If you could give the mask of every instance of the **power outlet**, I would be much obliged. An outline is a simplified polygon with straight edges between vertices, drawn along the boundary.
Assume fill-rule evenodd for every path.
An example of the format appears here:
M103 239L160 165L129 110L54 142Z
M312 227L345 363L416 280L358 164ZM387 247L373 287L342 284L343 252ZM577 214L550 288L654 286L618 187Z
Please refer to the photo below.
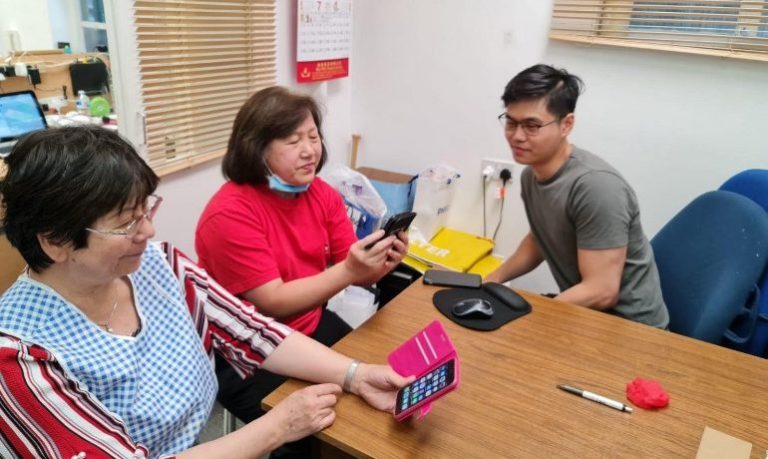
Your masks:
M481 173L485 178L488 171L487 180L501 182L501 170L508 169L510 173L510 178L507 182L507 185L512 184L511 175L514 169L514 162L510 160L484 158L481 162Z

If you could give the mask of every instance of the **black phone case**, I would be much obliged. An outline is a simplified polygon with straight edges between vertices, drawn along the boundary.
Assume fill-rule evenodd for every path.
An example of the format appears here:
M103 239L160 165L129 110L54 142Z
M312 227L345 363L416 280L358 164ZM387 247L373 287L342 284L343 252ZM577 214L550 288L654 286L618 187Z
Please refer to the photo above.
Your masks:
M404 231L408 228L415 217L417 213L411 212L405 212L392 216L386 223L383 228L385 231L385 237L398 232Z
M367 250L381 240L393 234L407 230L410 225L416 216L416 212L404 212L390 217L382 228L385 232L384 236L375 242L369 244L364 248Z

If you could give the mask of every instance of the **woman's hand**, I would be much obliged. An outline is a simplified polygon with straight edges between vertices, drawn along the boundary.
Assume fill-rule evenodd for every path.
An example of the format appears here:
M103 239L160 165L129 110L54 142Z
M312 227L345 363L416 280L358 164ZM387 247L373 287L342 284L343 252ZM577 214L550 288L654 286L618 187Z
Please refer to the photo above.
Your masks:
M310 386L293 393L268 412L265 416L270 418L270 422L275 422L282 437L282 443L292 442L313 434L331 425L335 419L335 414L333 407L337 401L337 394L341 393L341 389L338 385L329 383Z
M393 242L392 246L387 253L387 260L385 263L388 269L385 272L391 272L400 263L407 253L409 241L408 234L402 231L397 234L397 238Z
M406 378L399 375L387 365L378 365L360 364L351 383L351 392L363 398L369 405L380 410L390 412L394 410L396 394L398 389L413 381L416 378L413 376Z
M347 256L343 263L348 272L353 279L352 284L359 285L363 285L373 283L385 274L391 269L387 264L389 253L394 245L396 237L394 235L381 239L385 235L384 231L380 229L351 245ZM374 244L368 249L365 248L371 244Z

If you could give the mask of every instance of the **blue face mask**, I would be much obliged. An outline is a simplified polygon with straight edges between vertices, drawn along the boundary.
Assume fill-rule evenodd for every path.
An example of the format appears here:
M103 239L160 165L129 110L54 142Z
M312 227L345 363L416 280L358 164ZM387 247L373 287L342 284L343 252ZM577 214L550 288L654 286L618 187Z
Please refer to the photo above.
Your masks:
M268 177L268 184L270 189L277 191L289 193L301 193L307 191L309 187L309 184L303 185L292 185L285 182L274 174L270 174Z

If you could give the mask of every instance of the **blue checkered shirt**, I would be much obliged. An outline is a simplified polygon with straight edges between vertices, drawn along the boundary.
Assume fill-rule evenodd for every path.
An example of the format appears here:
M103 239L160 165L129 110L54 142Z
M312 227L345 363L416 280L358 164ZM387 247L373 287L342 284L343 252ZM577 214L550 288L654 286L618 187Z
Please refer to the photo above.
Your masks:
M41 345L52 352L68 374L79 382L115 415L121 418L133 440L146 445L153 454L166 454L179 452L192 446L207 420L217 392L217 383L211 362L193 325L178 282L159 248L151 244L143 254L140 270L129 276L133 285L135 302L141 322L141 330L136 337L116 336L108 333L86 318L82 312L51 289L28 278L22 278L0 298L0 330L13 334L28 342Z

